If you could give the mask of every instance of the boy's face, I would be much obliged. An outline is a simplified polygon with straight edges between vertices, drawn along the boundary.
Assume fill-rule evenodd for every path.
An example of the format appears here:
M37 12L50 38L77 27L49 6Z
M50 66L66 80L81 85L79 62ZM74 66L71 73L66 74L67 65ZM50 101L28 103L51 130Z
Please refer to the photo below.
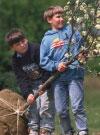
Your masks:
M26 39L24 39L19 42L12 45L11 50L12 50L20 54L23 54L27 51L28 47L28 40Z
M64 25L64 20L62 16L63 15L59 13L54 15L52 16L54 17L50 18L47 19L48 23L50 23L53 30L57 30L63 27Z

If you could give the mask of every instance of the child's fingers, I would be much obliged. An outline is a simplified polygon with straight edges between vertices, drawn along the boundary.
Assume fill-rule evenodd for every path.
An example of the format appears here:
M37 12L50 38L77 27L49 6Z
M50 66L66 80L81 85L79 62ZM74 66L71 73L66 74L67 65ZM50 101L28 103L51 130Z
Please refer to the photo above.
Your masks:
M58 71L62 72L66 69L66 65L64 63L60 63L58 66Z
M27 97L27 101L30 105L31 104L34 102L34 95L33 94L29 94L28 99Z

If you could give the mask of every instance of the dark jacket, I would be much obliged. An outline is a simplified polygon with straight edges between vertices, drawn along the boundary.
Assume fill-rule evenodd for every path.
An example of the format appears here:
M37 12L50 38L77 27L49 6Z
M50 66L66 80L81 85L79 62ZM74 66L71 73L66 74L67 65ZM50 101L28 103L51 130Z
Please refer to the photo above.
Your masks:
M23 55L20 55L15 52L15 53L12 58L12 67L15 74L18 85L20 87L21 93L24 98L27 98L30 93L34 93L32 91L32 87L33 81L37 78L33 79L35 78L32 78L32 71L35 69L32 69L33 65L36 65L34 66L37 70L38 67L39 71L38 69L39 73L39 75L37 79L39 79L41 76L41 70L39 66L39 62L40 54L39 49L40 51L40 46L38 45L31 44L29 43L27 52Z

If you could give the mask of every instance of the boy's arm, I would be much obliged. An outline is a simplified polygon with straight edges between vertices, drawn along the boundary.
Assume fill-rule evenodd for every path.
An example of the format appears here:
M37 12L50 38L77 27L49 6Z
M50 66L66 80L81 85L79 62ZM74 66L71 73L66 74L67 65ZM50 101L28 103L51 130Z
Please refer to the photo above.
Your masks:
M78 45L78 49L80 49L83 45L84 47L84 40L79 31L78 30L75 34L76 38L76 42Z
M20 67L21 66L17 65L13 60L12 65L13 71L14 71L17 82L18 85L21 91L22 96L26 99L27 99L28 95L32 93L33 94L31 85L33 85L31 83L24 72Z
M77 52L78 50L78 53L81 51L82 47L85 47L84 40L84 39L81 35L79 31L78 30L75 34L78 47ZM78 57L78 61L83 64L83 63L87 61L88 57L88 54L86 53L80 53Z
M72 29L71 25L67 25L69 26L66 26L66 30L68 38L70 39L71 37L72 36L72 40L71 38L73 46L75 44L77 44L77 50L80 51L78 50L82 47L80 46L84 46L84 42L83 38L81 34L78 30L75 30L74 33L73 32L72 34ZM73 34L73 37L72 35ZM75 41L74 42L74 40L75 40Z
M50 49L49 45L50 47L50 45L45 43L42 41L40 48L40 66L44 69L48 71L52 72L56 70L57 70L57 69L59 62L51 60L53 59L49 57Z
M34 49L34 60L37 65L39 65L40 59L40 45L38 44L33 45L35 46ZM32 52L30 53L33 53L33 49Z

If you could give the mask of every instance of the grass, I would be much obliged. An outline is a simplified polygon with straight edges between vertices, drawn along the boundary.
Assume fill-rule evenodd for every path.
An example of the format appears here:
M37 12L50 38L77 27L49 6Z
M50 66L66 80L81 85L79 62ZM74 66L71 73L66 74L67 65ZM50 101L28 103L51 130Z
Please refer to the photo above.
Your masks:
M94 76L87 76L85 79L85 107L88 119L88 123L90 135L100 135L100 78L98 78ZM54 135L60 135L60 133L59 120L57 116L56 119L56 134ZM71 113L72 121L72 122L75 128L74 119L74 118L72 114Z
M100 101L100 78L98 78L95 76L87 76L85 80L85 88L86 86L85 95L85 102L86 110L88 118L88 122L89 128L91 135L100 135L100 103L99 105Z

